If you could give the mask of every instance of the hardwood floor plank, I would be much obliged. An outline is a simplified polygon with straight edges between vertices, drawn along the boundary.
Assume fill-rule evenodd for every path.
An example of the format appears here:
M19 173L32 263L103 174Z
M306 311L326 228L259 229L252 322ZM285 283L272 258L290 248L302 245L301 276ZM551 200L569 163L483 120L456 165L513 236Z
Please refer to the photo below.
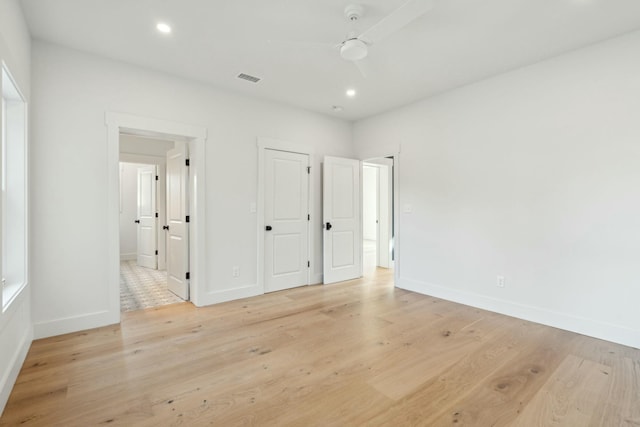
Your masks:
M589 425L592 426L615 426L636 427L640 426L640 358L636 357L635 359L625 357L620 361L622 362L611 367L611 381L609 389L605 399L600 396L598 408L602 408L600 417L593 419Z
M640 350L633 349L392 287L391 272L379 269L373 277L324 286L308 286L201 308L185 303L123 314L122 324L34 341L0 421L0 426L82 426L99 425L146 426L185 425L275 425L280 426L341 425L473 425L480 426L547 421L539 418L551 414L568 422L596 426L640 426ZM589 411L575 412L570 409L588 407Z
M476 386L521 355L522 349L537 341L546 328L542 326L528 322L523 322L516 325L502 325L490 339L486 339L478 349L472 352L467 352L464 357L447 369L442 370L439 375L432 378L417 390L387 408L381 408L372 415L365 425L374 426L401 425L435 425L435 419L444 419L443 414L456 412L457 404L476 390Z
M566 356L572 339L572 333L549 328L545 330L542 337L522 346L519 355L506 365L478 383L469 394L452 406L450 411L435 420L432 425L448 425L453 423L457 425L499 426L506 425L513 421L547 380Z
M446 329L438 332L425 348L416 345L409 354L412 357L406 357L393 361L390 367L383 373L375 376L368 382L375 388L393 400L397 400L407 395L415 390L421 385L456 363L467 354L474 351L483 344L483 336L491 332L494 328L487 328L487 331L482 331L482 318L471 321L456 322L457 319L447 319ZM471 325L477 326L471 334L463 330Z
M524 410L510 426L519 427L588 426L594 417L594 410L600 397L607 392L612 368L591 361L568 355L558 367L549 379L526 406Z

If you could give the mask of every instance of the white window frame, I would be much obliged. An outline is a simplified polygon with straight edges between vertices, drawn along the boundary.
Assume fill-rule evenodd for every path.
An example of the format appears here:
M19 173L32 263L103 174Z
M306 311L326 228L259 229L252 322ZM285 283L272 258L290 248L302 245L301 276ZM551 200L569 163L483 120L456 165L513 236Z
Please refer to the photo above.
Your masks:
M0 87L2 95L2 121L1 125L2 149L0 153L0 174L2 181L2 196L0 202L1 225L0 234L0 275L2 279L2 292L0 292L0 306L3 314L7 311L26 287L28 282L28 157L28 129L27 102L11 74L6 64L2 61L1 66L2 73ZM15 215L20 226L17 236L10 237L7 228L8 206L7 195L7 186L11 180L17 180L24 191L18 193L21 200L22 206ZM21 250L10 254L18 258L12 262L18 263L16 279L9 283L5 281L6 266L8 254L7 250L9 238L16 238L21 240L19 246ZM11 114L17 114L16 119L17 123L12 125L8 123L7 113L11 107L13 111ZM11 154L10 144L20 143L17 154ZM7 140L9 138L17 138L17 142ZM8 182L7 172L12 175ZM17 102L10 107L8 102ZM9 161L12 169L6 168ZM11 125L16 127L10 129ZM12 193L10 187L8 192Z

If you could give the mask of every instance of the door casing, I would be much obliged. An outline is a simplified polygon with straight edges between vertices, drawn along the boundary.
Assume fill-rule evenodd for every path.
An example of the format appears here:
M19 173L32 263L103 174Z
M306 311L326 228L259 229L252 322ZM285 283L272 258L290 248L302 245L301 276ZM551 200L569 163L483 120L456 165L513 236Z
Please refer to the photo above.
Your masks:
M207 305L206 282L205 222L206 190L206 165L204 152L207 135L207 128L169 121L107 111L105 118L107 129L107 185L106 194L108 207L106 232L107 238L108 309L96 315L96 321L100 324L120 323L119 252L119 134L123 132L143 136L186 141L189 145L190 158L189 185L190 191L189 210L191 214L190 229L190 291L191 301L198 306Z

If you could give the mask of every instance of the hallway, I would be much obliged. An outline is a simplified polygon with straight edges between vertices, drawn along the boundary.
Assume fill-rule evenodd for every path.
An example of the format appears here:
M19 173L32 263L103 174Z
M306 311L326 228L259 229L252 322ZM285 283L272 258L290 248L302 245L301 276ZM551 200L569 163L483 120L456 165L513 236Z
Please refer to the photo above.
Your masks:
M138 310L182 302L184 301L166 289L166 271L155 270L137 266L135 259L120 262L120 290L121 312Z

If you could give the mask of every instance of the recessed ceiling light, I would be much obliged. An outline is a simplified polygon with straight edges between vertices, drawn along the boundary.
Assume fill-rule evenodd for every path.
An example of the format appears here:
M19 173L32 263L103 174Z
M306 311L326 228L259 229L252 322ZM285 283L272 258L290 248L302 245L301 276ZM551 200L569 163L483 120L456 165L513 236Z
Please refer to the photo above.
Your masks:
M164 34L168 34L172 31L171 27L167 24L163 22L159 22L156 26L157 30L162 33Z
M353 97L357 94L356 93L355 89L349 89L346 91L346 95L349 97Z

